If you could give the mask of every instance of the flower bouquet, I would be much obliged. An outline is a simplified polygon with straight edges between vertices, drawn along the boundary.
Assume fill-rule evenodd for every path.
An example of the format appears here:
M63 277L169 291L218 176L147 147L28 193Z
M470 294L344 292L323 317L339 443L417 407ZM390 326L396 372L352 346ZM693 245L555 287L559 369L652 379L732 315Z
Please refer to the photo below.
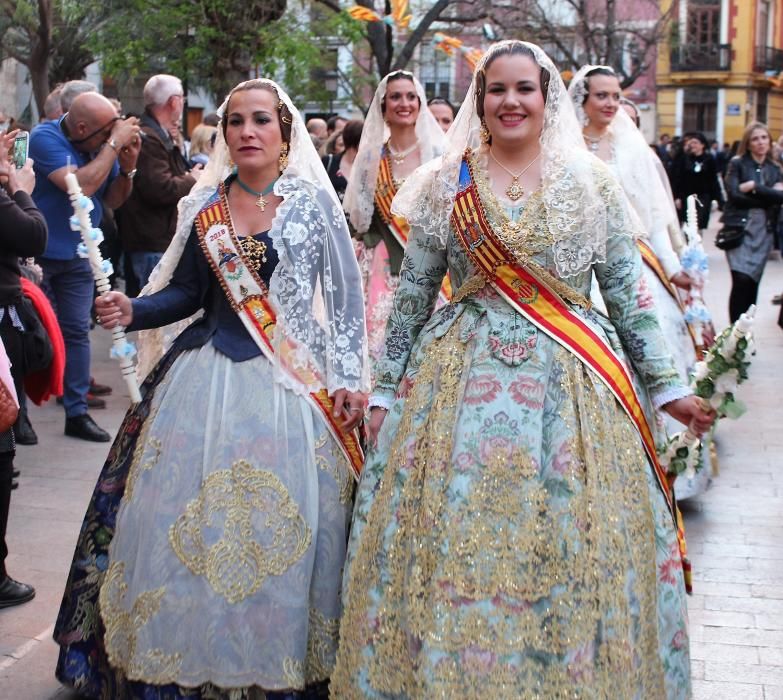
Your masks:
M735 323L724 330L706 352L703 360L697 362L691 382L694 393L716 411L718 418L727 417L733 419L740 417L746 410L744 404L735 397L737 386L747 379L753 347L752 329L755 306L751 306ZM668 439L659 454L661 463L671 476L682 474L692 479L701 466L701 440L687 428Z

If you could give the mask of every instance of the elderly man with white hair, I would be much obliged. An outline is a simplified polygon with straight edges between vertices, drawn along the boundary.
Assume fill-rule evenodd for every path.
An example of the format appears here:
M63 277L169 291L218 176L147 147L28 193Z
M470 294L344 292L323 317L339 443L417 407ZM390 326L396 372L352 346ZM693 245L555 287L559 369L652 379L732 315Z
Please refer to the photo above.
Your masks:
M145 285L152 271L173 237L176 222L178 201L188 193L198 178L200 170L190 170L182 154L170 135L179 129L183 113L184 93L181 80L172 75L161 74L150 77L143 90L145 110L140 122L144 137L134 177L134 187L131 196L116 214L123 248L130 259L132 267L141 288Z

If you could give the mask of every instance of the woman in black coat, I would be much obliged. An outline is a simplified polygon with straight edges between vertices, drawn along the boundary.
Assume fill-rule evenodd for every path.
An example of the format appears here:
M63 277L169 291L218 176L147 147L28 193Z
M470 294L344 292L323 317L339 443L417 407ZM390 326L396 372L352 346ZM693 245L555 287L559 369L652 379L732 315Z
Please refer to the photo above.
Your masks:
M746 128L736 156L729 163L726 176L727 202L723 218L724 226L743 227L744 233L738 247L725 251L732 276L732 287L729 299L730 320L733 322L752 305L756 303L759 283L769 254L773 246L780 205L783 204L783 173L771 156L771 138L767 126L755 121Z
M8 149L13 142L16 132L0 136L0 207L0 336L12 365L11 372L18 394L23 391L24 357L22 349L23 320L20 316L23 298L20 280L19 258L39 255L44 252L47 240L47 228L45 220L30 196L36 183L30 159L18 172L8 160ZM21 604L33 598L35 594L33 587L12 579L6 571L5 562L8 552L5 537L8 519L13 478L13 462L15 454L15 442L13 428L0 434L0 608Z
M718 177L718 172L715 160L708 148L707 140L703 134L695 133L686 136L683 150L673 165L672 178L672 189L680 221L684 222L687 208L686 204L688 196L695 194L701 205L697 207L698 227L701 231L708 227L712 202L716 200L721 208L724 200Z

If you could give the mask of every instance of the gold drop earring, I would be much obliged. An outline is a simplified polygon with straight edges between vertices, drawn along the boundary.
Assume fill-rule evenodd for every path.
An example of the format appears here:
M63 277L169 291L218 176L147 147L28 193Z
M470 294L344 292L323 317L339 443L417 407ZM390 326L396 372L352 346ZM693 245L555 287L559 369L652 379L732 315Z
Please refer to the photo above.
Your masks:
M481 142L485 144L489 144L491 137L490 133L483 118L482 117L479 133L480 138Z
M288 166L288 154L289 146L287 142L282 142L281 149L279 159L279 172L282 173Z

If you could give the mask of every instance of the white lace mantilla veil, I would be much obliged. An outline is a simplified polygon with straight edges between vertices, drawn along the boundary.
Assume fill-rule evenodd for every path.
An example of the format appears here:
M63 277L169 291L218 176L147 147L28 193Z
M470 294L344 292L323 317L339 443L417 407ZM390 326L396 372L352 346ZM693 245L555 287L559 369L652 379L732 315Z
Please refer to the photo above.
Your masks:
M382 146L390 136L389 128L385 122L380 104L386 92L389 74L379 83L364 122L360 141L343 201L343 207L354 229L359 233L368 231L374 208L374 198ZM427 99L423 86L412 74L405 72L405 76L413 81L420 103L420 107L415 129L419 144L421 164L424 164L443 153L445 146L445 135L427 106Z
M587 151L572 103L557 69L549 57L536 44L506 39L491 46L476 67L475 76L484 70L489 59L515 45L524 45L531 51L536 62L550 74L541 138L541 191L546 207L547 227L553 239L553 252L558 274L562 277L570 277L585 271L592 265L606 260L607 208L596 183L596 172L607 169L604 164ZM392 212L445 243L450 233L450 218L458 186L461 161L466 148L478 149L482 146L479 134L480 120L475 107L476 83L475 77L455 120L446 135L447 150L442 158L422 166L409 176L393 201ZM615 226L614 230L631 232L630 221L628 226Z
M651 233L657 227L666 229L673 244L678 248L684 244L680 230L679 222L665 171L657 156L653 154L642 133L624 110L620 108L609 126L609 136L620 182L641 222L644 231ZM613 71L609 66L585 65L575 74L568 89L582 128L588 123L583 105L588 89L587 74L597 68L607 68Z
M278 315L273 341L276 360L282 355L277 350L285 343L287 361L298 369L315 369L315 376L306 384L295 379L286 371L275 372L277 379L296 392L302 394L326 388L330 394L342 388L352 391L369 391L370 379L360 273L341 206L299 112L282 89L275 83L266 79L247 82L263 82L273 87L292 115L292 124L287 166L274 185L274 193L284 199L277 209L269 234L280 260L269 282L269 300ZM192 191L179 202L176 234L151 276L141 295L154 294L168 284L180 259L198 213L221 182L228 178L230 158L221 128L217 129L216 142L208 163ZM193 318L165 327L141 332L139 342L139 373L143 377L153 368L176 337ZM228 97L218 111L222 118L227 107Z

